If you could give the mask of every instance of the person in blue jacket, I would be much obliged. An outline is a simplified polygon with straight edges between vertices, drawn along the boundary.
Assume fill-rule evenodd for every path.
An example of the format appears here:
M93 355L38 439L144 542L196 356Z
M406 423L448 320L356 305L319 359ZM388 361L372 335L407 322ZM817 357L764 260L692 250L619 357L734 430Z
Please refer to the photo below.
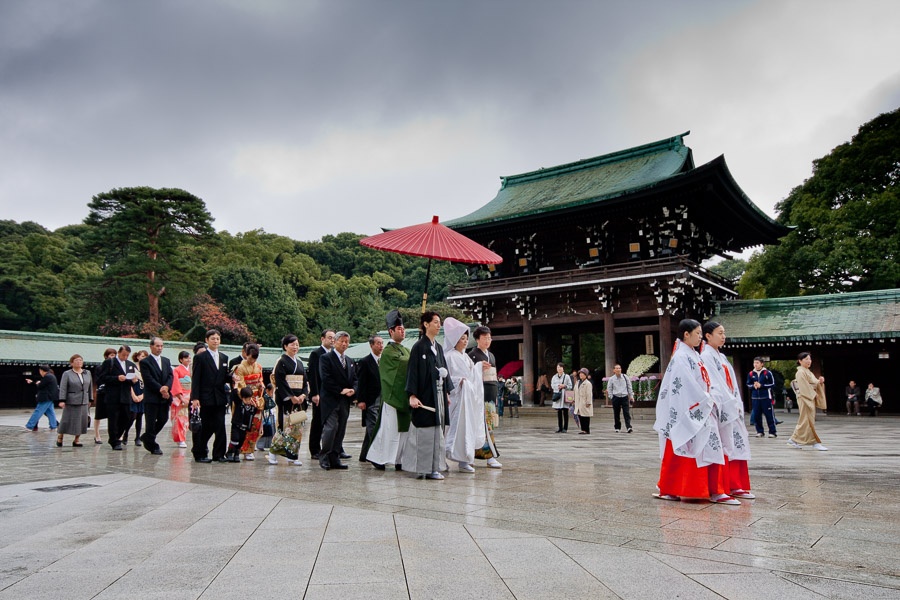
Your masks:
M762 421L764 415L769 429L769 437L777 437L772 400L772 389L775 384L774 375L766 368L762 357L754 357L753 362L754 368L748 375L746 384L750 392L753 416L753 420L757 433L756 437L765 437Z

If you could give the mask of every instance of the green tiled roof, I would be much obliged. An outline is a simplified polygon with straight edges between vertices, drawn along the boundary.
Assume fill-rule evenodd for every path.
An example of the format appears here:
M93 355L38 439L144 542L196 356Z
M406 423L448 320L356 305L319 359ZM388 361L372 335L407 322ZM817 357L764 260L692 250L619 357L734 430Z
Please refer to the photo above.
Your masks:
M501 189L493 200L481 208L463 217L446 222L447 226L457 229L575 207L621 196L653 185L693 168L692 152L683 142L683 137L690 133L686 132L671 138L593 158L522 174L501 178Z
M721 323L725 328L728 340L735 343L759 343L775 341L799 341L900 338L900 289L878 291L758 300L745 300L721 302L713 319Z
M141 349L149 350L149 343L147 339L116 338L92 336L0 330L0 364L21 364L34 365L45 362L53 366L67 366L70 357L75 354L80 354L88 365L98 364L102 361L103 351L108 347L118 348L121 344L127 344L134 351ZM192 350L194 343L166 341L163 355L170 359L174 365L181 350ZM259 361L266 368L272 368L282 352L281 348L266 348L261 348ZM242 350L240 346L221 345L222 350L230 357L238 356Z

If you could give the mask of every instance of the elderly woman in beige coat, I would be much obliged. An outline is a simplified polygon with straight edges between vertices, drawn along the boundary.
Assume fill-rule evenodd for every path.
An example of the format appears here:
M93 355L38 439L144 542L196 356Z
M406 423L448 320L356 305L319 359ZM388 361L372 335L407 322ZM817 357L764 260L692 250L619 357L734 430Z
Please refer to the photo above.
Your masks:
M578 380L575 386L575 414L579 417L579 421L581 429L580 434L590 434L590 419L593 415L593 411L592 382L588 379L589 371L587 368L583 368L578 371Z
M815 430L816 408L826 409L824 390L824 378L815 376L810 369L812 360L809 352L801 352L798 357L798 367L796 375L797 391L797 400L800 415L794 431L787 445L795 448L800 448L811 444L815 450L825 451L829 449L823 445Z

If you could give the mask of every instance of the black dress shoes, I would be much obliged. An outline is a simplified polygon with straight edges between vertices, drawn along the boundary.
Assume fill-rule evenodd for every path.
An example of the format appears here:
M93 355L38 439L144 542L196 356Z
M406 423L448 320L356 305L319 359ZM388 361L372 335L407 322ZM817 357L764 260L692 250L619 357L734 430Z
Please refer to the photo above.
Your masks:
M112 450L117 451L123 451L124 449L123 445L120 443L121 444L117 444L112 447Z
M338 462L337 464L332 464L332 468L340 470L345 470L349 469L349 465Z
M213 460L216 462L223 463L229 462L231 461L227 458L223 456Z
M395 467L395 471L402 471L402 464L395 464L394 469Z
M327 471L331 469L331 465L328 461L324 461L320 460L319 463L321 468Z
M161 449L160 448L156 448L151 451L151 454L156 455L163 455L163 453Z
M339 456L340 459L349 459L353 457L351 455L344 452L341 452Z
M385 465L376 463L372 461L368 461L374 468L378 470L383 471L385 470Z
M319 460L319 454L312 454L311 457L312 460Z
M200 458L195 458L195 462L200 463L208 464L213 462L212 458L207 457L204 457Z

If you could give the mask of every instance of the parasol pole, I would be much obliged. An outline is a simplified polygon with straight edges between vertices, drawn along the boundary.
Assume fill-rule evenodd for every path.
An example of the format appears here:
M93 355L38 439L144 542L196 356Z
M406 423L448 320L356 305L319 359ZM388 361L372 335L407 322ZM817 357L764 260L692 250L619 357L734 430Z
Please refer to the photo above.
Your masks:
M426 313L426 308L428 293L428 288L430 276L431 264L432 259L429 258L426 272L426 276L421 309L422 314Z

